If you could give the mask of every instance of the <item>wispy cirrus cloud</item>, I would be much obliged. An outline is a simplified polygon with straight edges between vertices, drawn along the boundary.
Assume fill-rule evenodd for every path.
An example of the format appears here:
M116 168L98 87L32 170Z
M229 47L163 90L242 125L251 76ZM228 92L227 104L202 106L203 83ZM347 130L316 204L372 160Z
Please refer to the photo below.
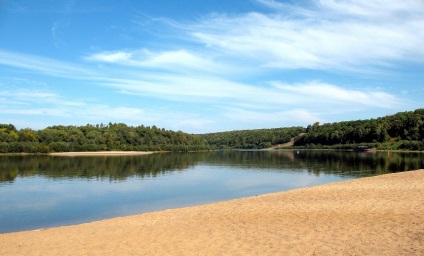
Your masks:
M320 0L316 2L318 7L320 7L326 10L332 10L337 13L344 15L348 14L356 16L359 15L359 16L378 17L376 16L393 18L394 17L401 18L405 15L417 15L424 14L424 2L417 0L393 1L389 2L382 0L369 1L363 0L348 0L344 1L336 0Z
M293 126L297 125L301 125L305 123L311 123L322 119L321 114L323 113L312 111L309 109L294 109L283 111L273 110L275 111L268 111L270 110L262 111L245 109L241 108L231 107L226 109L225 116L233 121L253 123L260 123L264 124L274 122L277 120L282 123L292 123Z
M93 102L88 102L82 99L71 99L66 97L51 89L44 89L39 87L32 89L23 88L23 89L10 86L4 86L0 88L0 114L7 115L14 115L39 116L48 119L55 117L71 120L77 119L81 122L91 121L96 122L108 120L131 120L135 121L140 115L145 115L145 111L139 108L123 107L125 106L113 107L105 104Z
M371 90L349 89L330 84L319 82L311 82L304 84L282 84L278 82L271 83L277 88L287 93L291 93L293 97L297 97L302 103L313 103L318 104L322 103L331 108L337 105L360 106L365 107L369 106L383 108L390 108L396 106L404 105L407 102L404 102L392 95L379 90Z
M424 31L420 28L424 27L424 3L419 0L397 1L364 1L360 0L342 1L331 0L311 1L303 1L289 4L276 1L260 1L274 11L268 14L255 12L232 16L226 15L216 15L206 18L198 24L192 25L189 30L194 39L209 47L216 48L232 56L237 56L253 62L264 67L286 69L351 70L366 72L371 68L382 68L392 65L400 61L423 62L424 50L420 43L424 40Z
M106 52L96 53L86 57L87 61L88 60L111 63L126 64L133 64L134 62L130 60L133 54L130 52L121 51L117 51L113 52L108 51Z
M195 74L199 72L211 74L225 74L240 73L247 68L236 68L222 60L214 57L214 54L205 54L205 52L194 52L184 49L164 51L153 51L146 49L137 49L135 50L129 50L107 51L92 54L83 58L88 61L128 66L136 68L153 69L159 70L163 72L174 73L191 73Z
M202 130L209 126L212 122L210 118L194 113L190 113L175 109L170 109L167 107L153 108L149 106L131 106L131 104L117 104L113 102L106 103L98 99L90 99L84 94L79 98L72 98L62 94L54 89L35 85L34 81L26 81L27 82L31 84L32 89L24 88L8 85L10 81L0 85L0 115L2 118L2 122L12 123L21 127L29 127L41 129L47 126L60 124L67 125L84 125L88 123L95 124L113 122L123 122L129 125L155 125L169 129L180 130L196 129ZM19 86L26 82L20 81Z
M262 5L269 8L267 12L258 12L208 15L194 22L180 22L163 19L172 35L180 39L164 47L113 49L91 52L70 62L0 49L0 65L26 70L92 87L97 86L96 94L103 92L139 99L135 101L116 104L65 97L55 90L6 90L0 79L0 114L62 116L70 119L75 118L97 122L105 120L120 120L130 123L141 123L152 122L168 128L190 131L192 126L198 131L222 122L239 121L273 127L276 120L309 123L342 113L366 111L372 109L400 109L407 105L400 94L390 93L384 86L348 84L339 81L297 77L295 83L284 76L293 71L311 70L319 72L353 74L391 69L402 62L424 63L424 49L421 44L424 40L424 3L419 0L393 1L337 0L284 1L270 0L256 0ZM206 106L200 113L199 106ZM148 106L153 100L155 107ZM183 110L175 109L178 104Z
M394 108L402 106L405 102L381 90L349 89L344 88L338 85L315 81L290 84L279 81L268 82L263 80L259 85L235 81L226 76L218 76L205 72L194 73L187 76L169 66L156 65L161 69L166 71L170 68L172 72L159 72L144 68L148 64L131 63L133 56L129 54L101 54L89 60L95 63L113 62L114 66L98 74L99 70L93 71L95 67L81 69L78 65L61 62L59 66L55 60L25 55L21 64L23 68L48 74L53 69L53 76L61 76L68 78L72 73L72 79L89 80L94 83L114 90L120 93L188 104L202 103L207 104L219 114L228 118L267 122L278 117L279 120L289 120L296 114L298 120L317 120L320 115L331 114L335 109L348 111L352 109L361 110L369 107L386 108ZM10 101L13 100L16 104L1 108L0 113L60 116L69 118L76 117L86 120L131 120L135 122L140 119L154 121L167 116L167 120L173 120L179 122L170 116L178 116L175 111L170 115L161 110L136 107L111 107L106 104L88 103L84 100L69 100L54 92L40 90L39 88L33 91L29 90L4 91L0 92L0 96ZM193 115L189 124L205 125L211 122L210 118L204 118L191 114L186 115ZM26 112L21 106L38 103L39 101L45 105L34 105ZM43 59L43 65L32 67L32 62ZM130 72L125 71L128 64L135 69ZM171 58L161 62L171 62L175 59ZM88 74L97 74L94 77ZM71 66L71 71L67 70Z
M94 75L94 73L80 64L72 64L68 62L53 59L35 55L30 54L26 54L18 52L9 51L0 49L0 65L9 66L22 69L34 71L41 73L46 75L59 77L64 78L87 78Z
M406 102L390 94L378 89L348 89L337 85L316 81L292 84L287 84L277 81L264 83L260 86L255 86L211 77L206 80L204 76L198 77L182 78L179 76L161 74L161 76L154 76L150 78L144 77L140 77L140 79L111 79L102 84L117 89L124 93L143 96L147 95L158 98L180 102L201 102L215 104L223 106L236 106L248 109L269 109L288 108L301 105L313 109L321 109L321 111L336 108L364 108L368 107L387 108L396 108L406 105Z

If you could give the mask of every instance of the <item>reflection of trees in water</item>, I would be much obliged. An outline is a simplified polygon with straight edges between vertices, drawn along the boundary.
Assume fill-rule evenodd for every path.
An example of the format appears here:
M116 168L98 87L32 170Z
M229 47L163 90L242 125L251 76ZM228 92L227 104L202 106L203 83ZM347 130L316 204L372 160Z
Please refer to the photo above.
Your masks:
M339 174L358 177L364 176L375 175L413 170L424 168L424 154L420 153L396 152L389 154L385 152L363 153L332 151L300 151L297 158L306 163L308 171L318 175L322 172L328 174Z
M241 168L247 168L272 169L272 171L302 171L306 170L317 175L321 173L326 174L334 174L358 177L419 169L424 168L424 154L420 153L404 152L394 152L389 155L385 152L362 153L354 152L346 152L327 150L329 151L313 151L243 151L215 152L206 159L209 164L214 164L234 166Z
M265 171L298 172L307 171L316 175L325 174L331 174L358 177L411 170L424 168L424 153L402 153L396 152L389 155L385 152L366 153L327 151L217 151L215 152L183 153L169 153L140 156L75 157L31 156L8 156L0 157L0 182L14 181L16 177L43 176L54 179L73 178L91 179L96 178L100 179L107 178L113 181L123 180L129 177L138 177L143 178L154 177L178 170L182 171L200 164L222 166L235 169L260 169Z
M17 176L24 177L39 175L54 179L71 178L84 178L88 179L99 178L108 178L111 180L117 181L134 176L142 178L151 177L155 177L171 171L187 169L192 165L184 154L153 154L142 156L122 156L88 157L65 157L43 156L10 156L1 158L0 165L0 181L13 181Z

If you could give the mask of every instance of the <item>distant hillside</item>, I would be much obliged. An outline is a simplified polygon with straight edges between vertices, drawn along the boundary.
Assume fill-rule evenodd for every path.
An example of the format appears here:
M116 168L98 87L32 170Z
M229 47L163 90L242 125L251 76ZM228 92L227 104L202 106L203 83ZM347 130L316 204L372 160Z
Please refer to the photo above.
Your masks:
M414 111L402 112L388 116L375 119L353 121L333 123L328 123L321 125L317 123L310 125L306 128L306 135L296 138L294 146L309 148L354 148L360 145L364 145L380 149L394 150L398 149L419 150L424 150L424 109L418 109Z
M261 149L268 148L273 149L281 147L289 148L324 149L353 149L363 146L380 149L395 150L424 150L424 109L418 109L414 111L402 112L389 116L373 119L321 124L317 122L306 127L297 127L266 129L232 131L195 135L188 134L180 131L172 131L158 128L154 126L150 127L140 126L134 127L119 123L79 126L52 126L38 131L27 128L18 130L11 124L0 124L0 153L45 153L52 152L85 151L133 150L138 151L190 151L220 149Z
M223 132L204 134L199 136L203 139L208 142L209 145L215 148L222 149L261 149L270 147L274 145L282 144L290 142L293 137L297 136L305 131L305 127L291 127L289 128L259 129L253 130L243 130Z
M245 130L213 133L200 135L210 146L220 149L260 149L267 148L272 149L283 148L330 149L355 149L361 146L366 146L372 148L391 150L424 150L424 109L416 109L418 110L407 112L403 112L388 116L375 119L328 123L320 125L318 122L305 128L301 127L249 130Z

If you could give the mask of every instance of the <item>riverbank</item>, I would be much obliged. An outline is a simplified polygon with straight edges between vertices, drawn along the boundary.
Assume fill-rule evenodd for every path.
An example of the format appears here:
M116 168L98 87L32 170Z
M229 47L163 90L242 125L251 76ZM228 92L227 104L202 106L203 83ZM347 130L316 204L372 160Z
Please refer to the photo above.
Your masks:
M114 156L133 155L143 155L152 154L156 152L148 151L95 151L93 152L64 152L50 153L47 155L56 156L72 156L70 157L77 156Z
M162 211L100 221L85 224L40 230L5 234L0 234L0 255L424 255L424 175L424 170L419 170L341 182L278 193L200 206Z
M64 152L42 153L0 153L0 156L26 156L39 155L60 156L68 156L72 157L77 156L114 156L135 155L144 155L156 153L163 153L168 151L83 151L81 152Z

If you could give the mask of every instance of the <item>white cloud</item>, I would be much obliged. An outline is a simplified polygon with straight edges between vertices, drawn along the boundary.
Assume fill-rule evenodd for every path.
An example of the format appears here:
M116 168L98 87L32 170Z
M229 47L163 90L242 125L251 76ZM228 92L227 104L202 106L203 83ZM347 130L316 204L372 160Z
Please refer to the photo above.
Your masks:
M105 52L97 53L87 57L88 60L99 61L104 62L117 63L115 62L122 63L127 63L131 58L132 54L128 52L122 51L117 51L115 52Z
M236 120L250 123L265 124L267 127L268 125L266 124L279 122L282 126L287 126L283 124L290 123L296 125L301 125L307 123L311 123L321 119L318 114L319 113L314 113L310 110L302 109L296 109L284 111L275 111L271 112L267 111L255 111L236 108L227 108L224 115L232 120Z
M240 126L245 123L272 126L276 120L287 122L309 123L342 113L378 109L402 109L407 104L394 93L390 94L384 82L380 83L381 88L369 89L371 85L364 84L361 88L339 82L315 81L311 78L298 78L304 69L318 70L319 79L335 72L344 77L343 71L368 72L378 70L393 70L401 62L424 63L424 29L424 2L420 0L386 1L344 0L298 1L256 0L271 9L267 12L261 13L255 12L233 15L211 15L189 24L175 22L169 28L174 36L178 35L184 38L186 45L174 43L166 48L154 48L119 49L93 53L80 59L81 63L72 63L21 53L0 50L0 65L27 70L50 77L75 81L81 86L103 86L105 94L111 92L125 94L133 100L129 102L115 102L114 95L108 95L110 102L87 100L91 95L82 99L68 98L44 85L21 81L31 89L8 90L6 80L0 81L0 114L52 116L92 123L118 121L135 124L148 123L183 131L208 129L220 122L240 121ZM151 108L142 101L153 98L155 103ZM210 113L202 112L197 108L206 104ZM157 109L163 103L168 104L166 109ZM291 76L290 82L285 81L285 75ZM56 26L52 27L52 34L56 35ZM299 74L292 75L291 70L295 70ZM321 76L320 70L325 70L326 74ZM177 109L183 105L185 110ZM137 103L134 96L140 99Z
M304 103L313 103L317 104L321 103L327 106L342 105L374 107L385 108L398 107L406 103L401 101L392 95L379 90L374 91L364 90L358 90L342 88L331 84L316 82L312 82L305 84L296 84L292 85L282 84L278 82L271 83L277 88L285 92L289 92L296 96Z
M87 60L97 62L111 63L121 65L131 66L136 68L155 69L163 72L180 73L189 74L195 72L200 72L210 74L224 74L233 73L241 69L239 68L235 69L227 63L215 59L210 55L206 56L183 49L168 51L160 51L156 52L145 49L138 49L136 50L123 50L111 52L107 51L93 54L84 58Z
M114 107L106 105L94 104L86 104L82 107L68 106L65 104L61 105L51 104L40 106L33 106L30 108L24 108L17 106L5 106L0 103L0 113L4 115L13 115L16 119L16 115L25 116L38 119L43 118L43 126L58 124L64 124L68 123L74 125L82 125L86 123L94 123L92 124L103 122L103 123L112 122L124 122L135 125L143 123L142 121L149 122L149 115L143 109L127 107ZM50 121L53 119L61 121Z
M345 15L347 14L356 16L377 17L400 17L404 15L424 14L424 3L419 0L412 0L392 1L388 2L384 0L376 0L372 1L360 0L320 0L316 2L322 9L332 11L339 14Z
M194 102L229 99L243 95L245 97L254 98L262 89L249 86L227 80L214 77L208 77L204 76L200 77L195 76L191 77L175 75L157 74L158 75L143 76L138 79L111 79L103 84L122 90L126 93L144 96L148 95L153 97L170 99L183 102L187 101Z
M115 122L123 122L129 125L154 125L168 129L180 130L196 132L202 131L209 128L212 123L209 117L205 117L195 113L188 113L180 110L167 107L157 108L153 108L133 106L126 106L119 103L117 107L115 101L108 104L98 102L98 99L94 100L82 99L71 99L53 90L49 90L38 87L33 89L19 88L13 86L3 85L0 90L0 112L3 122L9 122L21 127L30 127L38 129L42 129L50 125L62 124L79 125ZM27 120L22 123L21 119Z
M32 89L24 88L11 87L5 86L5 88L0 91L0 96L7 98L7 104L9 104L12 111L13 106L21 106L26 107L30 106L48 104L52 104L56 106L64 106L81 107L85 105L85 103L77 101L71 100L67 100L62 97L57 93L51 90L36 87ZM46 110L40 111L37 112L51 112L56 110ZM35 111L33 109L28 111ZM31 80L30 83L34 83Z
M35 71L42 73L46 75L59 77L76 79L85 77L86 78L96 75L91 71L86 68L66 62L38 56L10 51L0 50L0 65L10 66L12 67Z
M200 68L211 65L211 63L206 60L184 50L179 50L175 51L160 52L156 54L150 53L147 59L143 63L148 66L160 67L164 65L182 65L184 66Z
M263 84L259 86L254 86L242 83L233 82L223 79L219 79L215 77L184 77L172 75L161 74L161 75L150 77L141 77L138 79L112 79L104 83L105 85L119 89L128 94L147 96L180 102L200 102L218 105L242 107L246 109L252 108L259 109L266 109L284 107L306 106L315 108L316 104L329 109L336 107L359 108L369 107L388 108L393 108L400 107L406 103L392 95L385 92L380 89L373 90L357 89L347 89L336 85L320 82L311 82L295 84L287 84L277 81Z
M343 1L330 0L312 1L304 7L294 4L283 4L278 1L261 1L275 10L272 14L250 13L234 16L213 16L206 18L199 24L191 26L189 30L194 39L209 47L213 47L225 52L231 56L251 61L265 67L288 69L325 69L367 71L371 68L381 68L399 61L423 62L424 56L424 49L422 45L424 38L424 2L419 0L399 1L363 1L359 0Z
M47 119L54 117L84 121L96 121L127 120L140 120L140 118L146 116L145 111L139 108L126 107L124 106L114 107L103 104L86 102L82 100L69 99L51 90L47 90L39 88L31 89L22 89L14 87L5 87L0 92L0 96L5 100L0 100L0 113L6 115L42 116Z

